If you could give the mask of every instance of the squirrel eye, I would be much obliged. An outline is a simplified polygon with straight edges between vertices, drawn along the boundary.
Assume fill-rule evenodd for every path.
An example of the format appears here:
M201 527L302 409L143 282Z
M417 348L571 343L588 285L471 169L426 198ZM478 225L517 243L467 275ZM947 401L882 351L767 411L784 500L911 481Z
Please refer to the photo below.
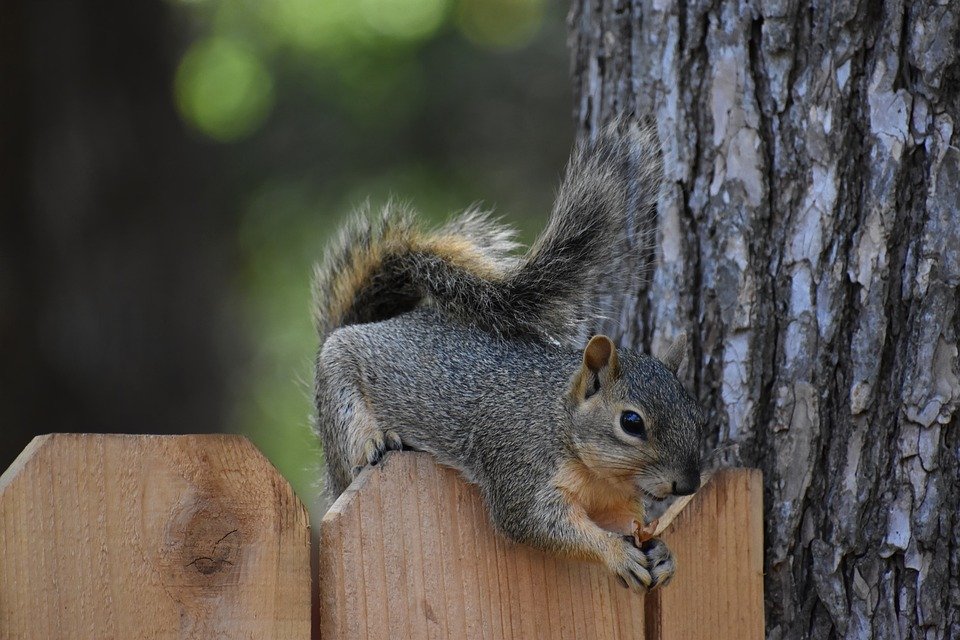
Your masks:
M640 415L633 411L625 411L621 414L620 421L621 428L627 433L641 438L642 439L647 439L644 422Z

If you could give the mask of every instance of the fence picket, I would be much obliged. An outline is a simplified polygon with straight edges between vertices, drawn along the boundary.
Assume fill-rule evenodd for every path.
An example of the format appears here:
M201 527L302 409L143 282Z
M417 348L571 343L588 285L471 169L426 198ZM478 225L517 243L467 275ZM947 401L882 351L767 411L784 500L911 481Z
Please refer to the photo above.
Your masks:
M127 435L45 435L34 440L0 479L0 638L14 640L58 638L254 638L303 639L310 637L311 605L308 517L287 483L246 439L234 436L131 436ZM392 454L379 466L365 470L322 519L319 555L320 634L324 639L417 638L504 640L555 639L737 640L763 638L762 479L758 470L720 471L697 495L676 503L661 520L660 534L677 557L678 570L672 584L645 597L623 589L600 565L564 560L509 541L494 531L479 491L425 454Z
M268 638L306 640L310 635L309 523L306 512L286 482L248 440L235 436L149 436L56 434L36 438L0 479L0 638L7 640L46 640L64 638Z

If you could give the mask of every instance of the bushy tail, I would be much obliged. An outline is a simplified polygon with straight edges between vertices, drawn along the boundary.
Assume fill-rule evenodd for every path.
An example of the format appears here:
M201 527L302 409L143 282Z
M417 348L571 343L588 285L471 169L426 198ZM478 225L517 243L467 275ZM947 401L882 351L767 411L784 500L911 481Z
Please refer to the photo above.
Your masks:
M514 257L513 232L477 210L470 210L434 232L423 232L409 211L389 204L377 218L361 213L345 227L316 270L316 319L321 341L339 326L388 319L428 302L448 316L503 336L528 336L550 340L566 340L576 336L584 322L596 316L595 302L602 289L621 286L635 275L624 272L631 253L647 251L648 239L637 236L650 227L661 185L659 150L653 130L622 120L605 128L595 141L581 142L573 150L547 227L524 256Z

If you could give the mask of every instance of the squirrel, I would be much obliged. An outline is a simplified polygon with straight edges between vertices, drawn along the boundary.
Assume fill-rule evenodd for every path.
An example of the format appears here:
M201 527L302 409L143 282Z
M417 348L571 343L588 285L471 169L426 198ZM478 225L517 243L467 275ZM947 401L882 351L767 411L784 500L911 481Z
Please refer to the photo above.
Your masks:
M407 208L389 203L379 216L357 214L328 248L315 273L315 320L320 340L315 379L316 428L326 459L328 491L336 498L366 465L376 465L387 452L408 449L426 451L479 487L496 528L509 538L553 553L603 563L627 586L639 590L665 585L676 571L673 556L660 539L634 544L634 522L644 523L644 496L656 499L693 493L700 485L700 437L705 415L675 376L686 347L683 335L661 360L617 347L606 335L594 335L583 348L576 348L598 293L620 272L631 246L623 240L631 205L643 221L653 219L662 181L659 146L651 128L620 118L591 140L574 145L547 227L523 256L516 256L512 230L474 208L431 233L423 230Z

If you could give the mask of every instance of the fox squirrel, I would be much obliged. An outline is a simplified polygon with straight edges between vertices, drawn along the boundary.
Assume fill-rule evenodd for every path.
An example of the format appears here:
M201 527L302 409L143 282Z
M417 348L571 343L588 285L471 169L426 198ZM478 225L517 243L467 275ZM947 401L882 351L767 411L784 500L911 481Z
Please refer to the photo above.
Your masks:
M693 493L699 486L702 412L675 376L686 344L680 339L662 360L616 348L607 336L595 335L583 349L573 347L600 286L622 270L624 253L633 250L622 240L630 204L648 221L655 213L661 178L658 144L651 130L623 118L573 149L548 226L522 258L514 255L513 232L475 209L431 233L421 231L410 212L391 204L376 219L360 214L341 231L315 272L316 320L321 346L316 362L315 396L318 434L324 447L330 493L338 496L365 465L376 465L389 450L411 449L429 452L480 488L497 528L510 538L551 552L604 563L624 584L640 590L665 584L674 574L674 560L663 542L654 538L637 548L629 534L644 515L643 494L655 498Z

